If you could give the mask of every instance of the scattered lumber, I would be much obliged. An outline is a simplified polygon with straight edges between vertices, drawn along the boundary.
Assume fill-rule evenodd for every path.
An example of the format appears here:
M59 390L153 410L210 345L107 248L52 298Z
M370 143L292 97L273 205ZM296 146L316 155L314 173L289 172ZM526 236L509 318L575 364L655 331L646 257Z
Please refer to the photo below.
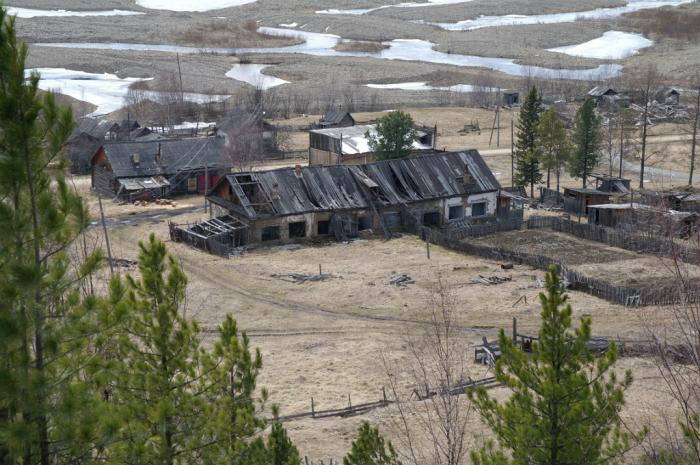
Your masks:
M300 284L308 282L314 282L323 281L335 277L331 274L327 273L314 274L296 273L287 273L285 274L272 274L271 277L279 279L284 281L291 282L296 284Z
M488 285L498 285L507 282L512 281L512 277L509 276L503 277L496 276L486 277L479 275L479 278L473 282Z
M405 274L401 274L391 277L389 284L394 285L401 287L405 287L410 284L414 284L415 280L409 276Z

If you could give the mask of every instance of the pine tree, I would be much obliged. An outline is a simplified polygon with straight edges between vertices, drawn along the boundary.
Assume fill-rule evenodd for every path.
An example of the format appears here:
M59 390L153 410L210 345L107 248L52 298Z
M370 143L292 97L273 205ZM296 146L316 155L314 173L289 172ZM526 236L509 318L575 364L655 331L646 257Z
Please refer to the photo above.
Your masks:
M571 149L568 135L564 126L561 122L554 108L552 107L544 113L540 119L538 126L538 144L542 165L547 171L546 183L548 190L550 187L550 179L551 171L554 171L556 178L556 189L559 193L561 171L571 153Z
M599 162L600 156L601 134L600 128L601 124L599 116L596 115L594 101L589 98L578 110L576 116L573 138L574 150L569 165L570 174L574 177L581 178L584 189L587 185L587 179L591 174Z
M413 127L414 123L410 114L399 111L389 113L378 122L376 134L367 134L370 148L380 160L387 159L403 158L410 155L412 146L416 135Z
M274 422L270 433L268 437L267 446L267 460L266 464L271 465L300 465L301 461L299 453L296 447L290 440L284 427L278 422Z
M619 414L624 404L624 393L632 382L632 373L628 370L620 381L612 369L618 357L615 343L597 360L586 346L591 338L591 320L582 318L578 329L572 331L572 310L555 268L551 267L545 278L546 293L540 294L542 326L531 357L521 350L501 331L498 342L503 354L496 367L496 379L512 391L511 397L502 403L490 397L484 389L469 394L482 418L495 434L498 447L491 443L472 456L476 465L561 465L565 464L586 465L603 465L611 463L624 452L629 437L621 432Z
M343 458L343 465L401 465L393 448L391 442L386 442L379 432L378 428L373 428L368 422L364 422L358 430L358 436L352 444L352 450Z
M261 447L252 439L266 427L265 422L259 415L267 398L266 390L262 390L260 399L255 398L257 378L262 367L262 356L259 350L251 352L249 338L245 332L239 333L236 321L228 314L223 324L219 328L220 339L215 346L213 353L209 358L209 367L205 368L207 375L203 381L208 387L202 390L208 393L209 403L214 407L208 426L213 443L206 455L212 462L229 463L259 463L252 457L259 456Z
M127 275L124 283L114 283L112 287L113 299L129 309L118 348L118 364L112 397L114 402L122 407L125 420L120 442L112 450L112 461L159 465L173 465L177 463L196 463L208 444L207 424L211 416L211 407L201 391L205 385L205 355L198 338L200 330L197 323L188 321L181 313L186 291L187 279L177 262L167 254L165 245L151 234L148 241L139 243L139 279Z
M57 105L53 94L38 92L39 74L25 75L25 63L28 51L27 44L17 42L14 18L7 15L6 9L0 8L0 231L0 378L0 457L3 463L51 465L77 462L103 443L103 421L110 417L102 411L99 397L87 380L97 368L98 358L85 353L92 337L97 312L95 299L80 294L80 282L100 265L102 257L99 251L89 254L83 263L70 263L69 250L74 241L89 225L89 215L80 197L69 189L60 169L64 165L63 147L73 127L71 111Z
M536 87L533 86L522 105L517 126L518 131L515 146L515 184L522 186L530 185L531 196L534 196L534 185L542 180L542 176L539 165L539 160L540 154L538 148L538 127L540 116L543 110L541 98L538 94Z

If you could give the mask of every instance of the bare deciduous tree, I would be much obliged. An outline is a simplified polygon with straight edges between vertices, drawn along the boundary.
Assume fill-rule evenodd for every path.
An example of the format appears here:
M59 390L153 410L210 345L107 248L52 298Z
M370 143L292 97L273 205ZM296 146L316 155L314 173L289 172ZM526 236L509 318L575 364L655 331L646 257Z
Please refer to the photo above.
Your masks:
M469 446L467 424L470 416L471 406L466 395L453 395L469 379L466 361L467 345L460 335L456 320L457 314L455 299L439 275L437 283L430 296L422 319L428 318L418 337L408 337L406 343L410 356L407 365L396 364L382 356L385 370L389 379L390 391L396 403L398 414L391 417L392 426L398 439L397 444L406 463L414 465L458 465L464 463ZM406 380L413 390L407 389L400 380Z
M237 110L228 113L225 117L220 126L221 132L225 135L226 141L224 151L232 163L234 170L241 172L249 171L264 158L264 142L263 138L264 134L262 126L263 122L259 112L251 112L243 110Z

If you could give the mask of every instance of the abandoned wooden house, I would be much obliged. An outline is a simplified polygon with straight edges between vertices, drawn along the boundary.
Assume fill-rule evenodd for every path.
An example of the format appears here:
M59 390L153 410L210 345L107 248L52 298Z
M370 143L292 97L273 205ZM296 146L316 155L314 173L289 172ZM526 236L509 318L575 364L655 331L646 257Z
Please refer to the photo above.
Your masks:
M655 96L655 100L659 103L672 106L677 106L680 102L680 97L681 95L679 90L674 88L668 87L662 87L657 90Z
M626 202L622 203L611 203L605 204L589 205L588 210L588 223L595 225L616 228L631 224L635 222L635 217L642 212L649 213L652 209L647 205L634 202Z
M89 117L85 117L78 120L72 133L66 145L66 151L67 157L71 164L70 171L74 174L86 174L90 172L90 162L92 157L95 153L106 141L110 140L111 136L117 124L106 120Z
M322 117L318 124L319 128L333 128L350 127L356 124L354 119L349 112L341 111L329 111Z
M345 128L320 129L309 131L309 165L316 165L363 164L375 161L376 157L369 144L369 137L377 135L376 125L358 125ZM416 131L416 136L411 150L414 155L435 152L437 140L435 136L437 128L418 127Z
M604 192L620 194L629 194L631 190L631 180L629 179L603 174L592 174L591 176L595 181L595 189Z
M250 243L274 241L294 241L304 238L335 236L338 240L353 237L360 231L374 229L388 234L398 230L417 231L421 226L447 227L451 224L496 221L498 214L511 205L505 196L499 206L500 185L476 149L463 152L446 153L410 158L389 160L360 165L314 166L230 174L219 180L206 197L213 217L231 217L248 226L247 235L236 231L236 241L243 237ZM225 236L223 242L231 242L231 236Z
M593 99L597 102L608 99L610 100L614 100L618 98L618 92L611 87L601 86L596 86L587 93L587 96Z
M631 230L638 233L643 232L668 237L686 237L697 232L700 225L700 214L691 212L681 212L659 208L637 202L624 202L616 204L606 204L589 206L588 223L601 226Z
M606 204L610 203L612 198L615 194L594 189L582 188L564 188L563 196L564 210L569 213L581 215L587 215L589 211L589 206L595 205Z
M223 151L224 140L220 137L177 139L158 141L136 142L117 142L103 145L92 158L92 187L103 195L112 198L130 201L165 197L181 194L196 193L203 194L222 176L231 170L231 162Z

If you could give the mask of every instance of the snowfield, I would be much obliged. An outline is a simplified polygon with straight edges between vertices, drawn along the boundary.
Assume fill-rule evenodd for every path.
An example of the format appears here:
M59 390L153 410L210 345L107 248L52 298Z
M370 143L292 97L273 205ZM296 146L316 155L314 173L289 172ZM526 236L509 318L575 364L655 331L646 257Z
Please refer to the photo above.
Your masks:
M363 9L334 9L320 10L316 11L317 14L338 15L364 15L376 11L389 8L415 8L454 4L470 2L474 0L429 0L426 2L408 2Z
M236 64L230 71L225 74L228 77L235 80L247 83L259 89L265 90L285 84L290 82L273 76L269 76L262 74L262 70L269 67L269 65L255 64Z
M17 16L19 18L52 17L83 17L106 16L122 16L141 15L145 13L132 11L113 9L114 10L91 11L84 11L54 10L47 10L33 9L14 7L6 7L9 15Z
M197 12L203 12L239 6L256 2L258 0L136 0L137 4L145 8L154 9L186 12L184 11Z
M636 54L642 49L653 46L654 42L644 37L640 34L628 33L617 31L607 31L603 36L581 44L560 47L548 49L550 51L580 57L602 59L623 59Z

